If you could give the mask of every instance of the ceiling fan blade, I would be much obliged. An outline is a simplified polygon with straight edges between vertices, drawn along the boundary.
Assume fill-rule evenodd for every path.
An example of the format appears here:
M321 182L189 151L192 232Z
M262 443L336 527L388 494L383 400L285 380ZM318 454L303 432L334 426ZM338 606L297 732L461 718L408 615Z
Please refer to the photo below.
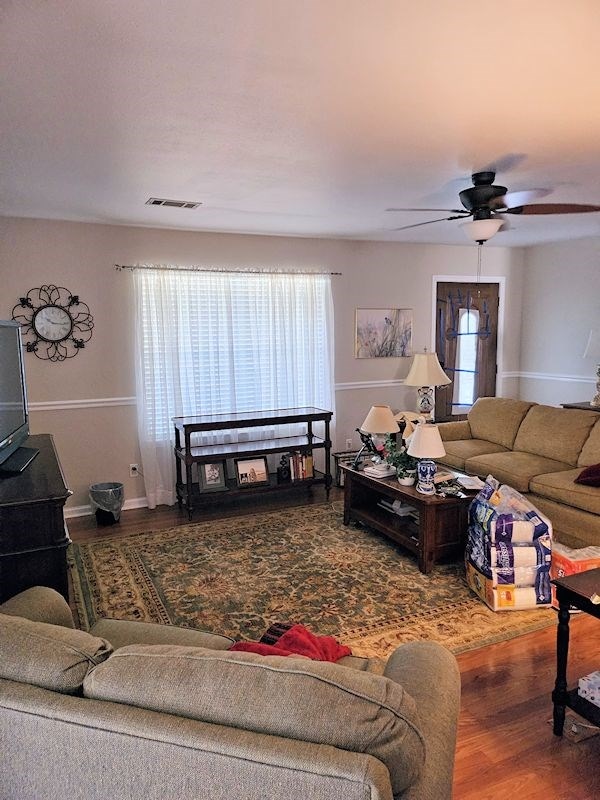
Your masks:
M394 231L400 231L412 228L414 228L434 223L442 221L448 221L458 219L463 219L467 218L471 216L470 214L467 214L463 216L455 216L447 217L409 225L397 228L389 229L387 230Z
M459 213L463 213L464 209L433 208L388 208L384 210L387 212L402 212L406 211L413 212L446 212L455 214Z
M594 205L575 204L567 203L557 203L553 204L533 204L503 209L503 213L529 215L563 214L590 213L600 211L600 206Z
M490 207L493 209L505 209L525 206L533 200L541 198L550 194L553 190L542 188L535 188L533 189L513 192L509 192L503 196L490 200Z

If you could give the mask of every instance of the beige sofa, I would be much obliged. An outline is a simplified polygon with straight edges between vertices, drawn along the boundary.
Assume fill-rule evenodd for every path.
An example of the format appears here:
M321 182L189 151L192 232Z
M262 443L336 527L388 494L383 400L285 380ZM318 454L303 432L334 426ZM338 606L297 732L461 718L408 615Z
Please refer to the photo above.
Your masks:
M570 547L576 548L600 544L600 488L576 484L575 479L585 467L600 463L600 414L592 411L551 407L524 401L501 398L479 398L469 412L467 420L438 424L447 454L440 462L485 479L489 474L527 496L536 507L551 520L555 539Z
M382 675L372 671L372 662L351 657L335 664L227 651L232 640L192 629L101 619L89 633L74 629L71 613L63 598L50 588L34 587L0 605L0 797L15 800L54 800L58 798L169 800L242 800L307 800L443 800L451 797L460 682L455 658L439 644L421 642L402 645L392 654Z

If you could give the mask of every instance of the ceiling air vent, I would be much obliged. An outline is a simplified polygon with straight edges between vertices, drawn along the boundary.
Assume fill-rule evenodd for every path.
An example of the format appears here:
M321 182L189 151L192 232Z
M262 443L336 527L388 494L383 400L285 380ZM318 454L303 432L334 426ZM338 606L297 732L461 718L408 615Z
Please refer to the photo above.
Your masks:
M183 201L160 198L149 198L145 204L152 206L160 206L174 208L196 209L202 204L201 202Z

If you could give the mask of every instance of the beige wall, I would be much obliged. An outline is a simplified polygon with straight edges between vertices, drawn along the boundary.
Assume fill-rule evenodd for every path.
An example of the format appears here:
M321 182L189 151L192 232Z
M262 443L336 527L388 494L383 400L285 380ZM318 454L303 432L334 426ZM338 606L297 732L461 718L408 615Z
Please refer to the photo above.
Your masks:
M10 318L13 306L26 291L47 282L65 286L89 305L95 324L92 340L75 358L57 364L25 355L33 432L53 433L73 495L69 502L71 508L86 505L88 484L106 480L123 481L128 505L144 502L143 478L129 479L128 464L139 461L134 405L126 399L134 396L131 274L115 272L113 264L160 263L247 267L307 268L343 272L342 277L332 277L335 311L336 369L336 449L344 449L346 437L359 444L354 430L374 402L387 402L395 409L415 407L416 390L401 385L411 359L354 359L354 319L356 307L398 307L414 309L414 349L431 345L433 276L475 276L476 252L475 246L456 247L202 233L93 224L0 218L0 272L2 279L0 318ZM483 254L483 279L492 276L505 278L506 314L502 352L501 393L517 397L519 364L523 250L486 247Z
M523 323L522 327L520 396L524 399L554 405L566 402L589 401L595 392L595 363L582 357L587 341L590 329L600 330L600 243L598 239L587 238L580 240L544 245L526 249L523 292Z

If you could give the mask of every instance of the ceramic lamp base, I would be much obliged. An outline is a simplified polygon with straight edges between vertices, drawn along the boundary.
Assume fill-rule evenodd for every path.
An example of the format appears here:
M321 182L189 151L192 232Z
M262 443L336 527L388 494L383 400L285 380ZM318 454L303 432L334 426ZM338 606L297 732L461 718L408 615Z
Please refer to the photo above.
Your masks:
M417 483L416 490L420 493L427 495L433 495L436 493L434 479L437 469L437 465L433 460L427 459L422 460L419 460L417 468Z
M434 395L434 387L423 386L418 389L418 398L417 409L420 414L428 415L433 411L435 402Z

